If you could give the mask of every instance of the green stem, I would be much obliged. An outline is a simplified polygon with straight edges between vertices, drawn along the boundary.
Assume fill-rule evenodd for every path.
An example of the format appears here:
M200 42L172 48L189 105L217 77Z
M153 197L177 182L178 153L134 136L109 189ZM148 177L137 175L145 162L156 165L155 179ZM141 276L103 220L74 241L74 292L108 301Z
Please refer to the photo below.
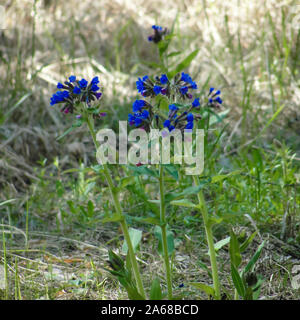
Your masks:
M164 259L166 271L167 285L168 295L168 299L171 300L173 295L172 292L172 277L170 265L168 249L167 240L167 224L165 214L165 200L164 193L163 172L163 167L164 166L160 165L159 170L159 181L160 203L160 220L161 226L162 240Z
M234 294L234 300L239 300L239 297L237 289L235 289Z
M204 224L209 251L209 253L212 271L213 282L216 300L220 300L220 286L218 274L218 270L214 245L212 229L212 226L209 221L208 211L206 205L206 204L202 190L200 190L198 194L198 200L201 207L201 211L204 223ZM199 180L197 176L193 176L194 182L196 186L199 186Z
M110 190L111 195L117 214L123 218L120 223L123 234L128 247L128 251L131 264L139 293L146 299L146 296L141 278L133 247L130 237L127 223L120 204L119 200L118 193L115 187L107 164L103 164L103 172L108 185ZM98 141L96 139L96 135L94 129L94 125L92 117L93 116L87 115L87 124L93 140L96 150L98 149L99 145Z

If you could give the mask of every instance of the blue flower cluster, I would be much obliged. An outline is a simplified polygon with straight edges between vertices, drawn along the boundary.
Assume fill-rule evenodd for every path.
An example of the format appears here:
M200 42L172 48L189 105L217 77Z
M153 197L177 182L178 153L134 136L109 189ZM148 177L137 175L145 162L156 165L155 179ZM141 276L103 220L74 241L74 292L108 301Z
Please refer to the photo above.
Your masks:
M146 81L150 79L149 78L146 74L142 79L140 78L139 77L137 82L136 80L136 85L138 92L142 94L143 96L143 92L147 90L148 87L146 82L148 82Z
M213 88L210 88L208 98L209 96L209 104L214 105L217 103L218 104L222 104L223 101L222 100L220 97L221 91L219 90L218 89L215 93L215 88L211 87Z
M133 126L139 127L143 124L147 125L148 123L149 125L149 116L150 114L148 110L147 110L143 108L151 106L146 102L147 101L142 100L135 100L132 107L133 114L129 114L128 117L128 121L130 126L135 125Z
M144 100L140 99L135 100L132 106L132 112L134 113L128 115L128 119L129 125L141 128L143 128L148 131L152 128L167 128L169 132L178 129L182 131L186 129L193 129L195 121L201 119L201 114L193 111L197 109L201 106L200 100L197 96L194 100L193 95L189 92L198 88L197 84L193 80L189 74L183 72L176 74L173 79L169 79L167 74L163 74L152 79L147 75L138 79L136 82L137 91L144 97L155 97L158 95L165 95L169 101L179 101L179 103L170 104L167 119L163 116L161 112L157 112L158 105L154 108L150 103ZM209 107L216 107L223 103L220 97L220 90L215 90L214 88L210 88L209 94L205 104ZM182 104L180 100L189 99L193 101L187 104Z
M164 29L162 27L157 25L153 25L152 28L152 29L156 30L161 31Z
M181 77L181 79L180 80L188 84L189 84L188 88L197 89L197 85L192 79L189 74L182 72Z
M168 29L166 28L162 28L162 27L157 25L153 25L152 28L154 30L154 34L149 36L148 37L148 41L152 41L152 42L156 43L160 42L167 33L168 33Z
M71 75L68 80L63 83L59 82L57 84L57 89L63 89L63 91L57 91L50 99L50 106L61 103L65 104L61 111L65 113L73 113L76 102L84 102L88 104L95 100L99 100L103 93L99 92L100 88L98 85L100 81L97 76L92 79L90 83L85 79L83 77L81 80L77 80L75 75Z
M128 121L131 126L134 125L137 127L138 127L149 118L149 111L147 110L143 110L143 111L128 115Z
M200 116L194 117L193 113L189 112L194 106L187 111L182 112L179 116L177 113L179 109L175 104L171 104L170 106L169 104L169 110L168 119L164 121L163 126L169 130L170 132L176 128L181 129L179 130L189 129L193 129L194 124L194 120ZM197 102L199 102L199 98L194 100L196 106L198 106Z
M70 94L69 95L69 91L65 90L63 91L58 91L54 94L52 96L50 99L50 104L51 106L59 103L66 102L67 98L69 98Z
M156 96L160 94L165 95L169 98L171 94L175 94L179 95L181 99L192 99L193 95L189 92L190 88L194 90L198 88L197 85L188 74L182 72L182 74L177 74L173 80L169 81L167 74L163 74L159 77L156 77L154 81L151 80L148 75L143 76L145 77L140 78L136 81L136 85L138 92L142 94L142 96L147 97L152 97Z

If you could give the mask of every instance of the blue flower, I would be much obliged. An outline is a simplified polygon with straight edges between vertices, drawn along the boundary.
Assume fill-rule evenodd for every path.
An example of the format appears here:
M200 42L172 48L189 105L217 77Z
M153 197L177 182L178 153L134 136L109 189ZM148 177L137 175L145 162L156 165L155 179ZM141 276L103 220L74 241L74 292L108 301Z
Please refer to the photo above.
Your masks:
M208 101L209 101L209 104L213 104L214 102L218 102L216 103L222 104L223 101L222 100L219 95L222 93L220 92L222 91L218 90L214 93L215 88L210 88L209 93L208 97L209 96L210 97Z
M100 89L97 85L99 81L98 77L94 77L89 86L87 80L83 79L80 81L76 80L76 75L71 75L68 80L63 83L59 82L57 84L57 89L66 89L62 91L58 91L51 96L50 101L50 105L54 105L60 103L64 103L64 105L61 109L61 113L62 112L66 114L68 113L72 113L79 110L76 110L78 102L85 102L88 108L92 101L99 100L102 94L101 92L95 92ZM94 116L100 116L95 114L94 114ZM82 89L86 89L83 91Z
M176 128L172 125L171 124L168 128L170 132Z
M182 72L181 77L181 81L188 82L186 83L191 83L192 81L192 79L189 74Z
M145 89L145 81L149 78L147 75L145 76L141 79L142 78L138 78L138 81L136 81L136 86L139 93L142 93Z
M194 100L192 104L193 107L197 107L200 106L199 98L198 98L194 99Z
M168 78L166 74L163 74L160 79L161 84L166 84L168 82Z
M189 122L193 122L194 118L193 114L191 113L190 112L187 116L187 121Z
M152 29L160 31L162 31L162 27L160 26L154 25L153 24Z
M196 82L192 82L194 81L190 82L191 86L189 86L193 89L197 89L198 88Z
M161 91L162 87L157 85L156 84L153 88L154 93L157 95L160 93L161 93Z
M189 121L185 127L185 129L193 129L193 125L194 125L193 121L190 122Z
M81 89L79 87L75 87L73 90L73 93L76 94L80 94L81 93Z
M163 126L169 128L170 124L171 124L170 120L165 120Z
M82 89L87 87L88 81L84 79L83 79L79 81L79 85L81 89L82 87Z
M76 80L76 76L73 75L69 77L69 81L71 82L75 82Z
M95 77L91 80L91 84L95 84L96 85L100 82L98 76Z
M171 104L170 106L169 104L169 110L172 111L177 111L178 109L178 108L175 104Z
M53 105L58 103L63 102L69 97L69 92L65 90L66 91L58 91L54 94L52 96L50 99L50 105Z
M214 100L220 104L222 104L223 101L222 100L219 96Z
M140 110L144 107L142 106L145 106L145 101L143 100L135 100L135 102L133 104L132 108L133 112L137 112L142 111Z
M100 88L96 85L98 84L92 84L91 89L94 93L95 92L99 90Z
M135 126L139 126L142 122L142 118L139 117L135 117L134 122Z
M140 116L142 119L147 119L149 116L149 111L147 110L143 110Z
M135 116L131 114L128 114L128 119L129 125L133 125L135 120Z
M148 37L148 41L152 41L156 44L160 42L167 33L168 35L168 29L166 28L160 27L162 26L153 25L152 28L154 30L154 34L153 34Z
M181 94L184 95L188 92L188 87L186 86L182 87L180 89Z

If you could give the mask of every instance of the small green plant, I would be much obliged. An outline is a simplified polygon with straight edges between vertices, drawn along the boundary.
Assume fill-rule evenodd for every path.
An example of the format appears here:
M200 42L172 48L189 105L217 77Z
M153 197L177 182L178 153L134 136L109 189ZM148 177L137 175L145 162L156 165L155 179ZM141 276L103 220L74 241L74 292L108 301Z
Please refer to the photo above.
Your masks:
M262 284L262 279L258 277L254 271L254 267L260 256L264 245L263 241L250 260L242 270L243 271L239 271L239 267L241 266L242 262L242 253L246 250L253 240L257 232L255 232L248 237L241 245L235 233L231 229L230 236L230 243L229 248L231 267L231 277L235 288L234 293L234 299L237 300L241 297L245 300L255 300L259 297L261 284Z
M57 89L63 89L63 91L58 91L50 98L50 105L63 104L61 111L66 114L75 112L77 120L73 123L72 127L65 132L59 139L83 124L86 123L96 149L96 151L99 147L99 143L97 140L94 125L94 120L98 117L106 116L100 110L100 105L98 102L102 95L102 94L98 85L99 81L98 77L94 77L90 83L85 79L77 80L75 76L70 76L69 81L65 81L63 85L60 81L57 85ZM104 164L98 168L98 172L104 175L110 191L112 201L114 205L115 211L112 216L105 219L105 222L119 222L124 235L125 240L127 244L129 258L140 297L146 298L141 277L135 255L126 220L121 207L118 194L118 189L115 187L108 165ZM96 105L91 104L96 100Z

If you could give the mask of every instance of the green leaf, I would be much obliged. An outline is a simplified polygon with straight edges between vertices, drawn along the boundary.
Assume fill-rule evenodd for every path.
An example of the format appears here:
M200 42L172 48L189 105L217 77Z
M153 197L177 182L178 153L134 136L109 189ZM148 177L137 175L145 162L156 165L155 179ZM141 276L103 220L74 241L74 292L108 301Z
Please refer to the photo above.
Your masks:
M89 217L92 217L94 214L94 205L92 201L90 199L88 202L88 210L87 212Z
M180 206L188 207L197 208L197 206L190 201L186 199L183 199L179 200L175 200L170 202L171 205Z
M82 119L78 119L77 121L73 123L71 127L65 131L62 135L55 139L57 140L57 141L61 139L69 133L75 129L81 126L83 122L83 120Z
M184 69L188 67L192 61L197 55L199 51L199 49L197 49L191 53L176 66L176 68L168 73L167 74L167 75L169 79L173 78L176 74L180 72Z
M175 165L170 164L168 165L164 165L164 167L169 174L170 174L177 182L179 178L178 171Z
M262 250L265 243L265 241L263 241L249 262L243 270L243 274L246 273L252 269L252 268L255 264L259 258Z
M68 200L67 203L71 212L74 214L78 213L77 212L77 211L72 200Z
M218 224L222 222L223 220L223 218L221 217L216 217L210 216L208 220L208 226L210 227L216 224ZM197 207L200 209L202 208L198 205Z
M145 298L141 295L139 293L136 288L131 286L127 286L126 289L128 294L128 298L131 300L145 300Z
M91 169L95 171L97 174L101 173L103 169L103 165L93 165L95 166L91 166Z
M235 171L234 171L228 174L223 175L219 175L213 176L211 182L214 183L221 181L231 176L239 174L244 170L237 170Z
M253 291L251 287L247 287L244 298L244 300L253 300Z
M124 218L123 216L116 213L112 215L106 217L101 220L102 223L115 222L119 222L123 220Z
M258 231L253 232L251 235L250 235L248 239L246 239L240 247L240 251L241 253L245 251L251 243L255 237Z
M160 200L154 200L156 199L152 200L146 200L150 203L151 203L155 204L160 205Z
M125 188L129 185L131 185L135 183L135 178L132 176L128 176L130 177L125 177L120 180L119 187L123 189L124 188Z
M0 202L0 206L2 206L17 200L18 199L8 199L10 200L6 200L2 202Z
M157 178L159 175L157 170L153 170L145 166L135 167L137 166L129 166L129 168L132 172L133 170L133 175L136 176L143 175L147 175L152 176Z
M205 180L200 182L200 185L196 186L192 186L187 188L183 191L179 193L166 193L165 197L165 201L167 202L190 195L197 194L204 186L204 185L208 183L208 180Z
M109 248L108 254L110 263L113 270L119 272L123 272L124 270L124 262L122 258L116 254L110 249Z
M129 234L132 244L134 252L136 252L139 245L141 241L142 237L142 231L137 229L131 228L129 228ZM124 241L123 244L122 249L122 253L127 254L128 250L128 247L126 241Z
M192 286L193 286L198 289L204 292L209 296L207 297L213 296L211 297L215 297L215 293L214 289L210 286L203 283L187 283Z
M160 226L161 224L160 219L153 217L141 218L143 217L132 217L132 216L130 217L137 221L142 223L153 224L151 225L156 225Z
M237 268L238 268L242 260L240 252L240 248L238 240L236 236L232 230L230 232L230 248L229 248L231 263Z
M236 267L231 262L231 273L232 279L236 289L237 289L238 294L243 297L245 296L245 286L241 277Z
M161 110L167 112L168 112L169 101L167 97L161 95L157 95L155 98L156 104L157 102L157 107Z
M93 182L88 183L84 189L84 195L86 195L95 187L96 183L96 182L93 181Z
M168 253L170 256L173 252L175 248L174 241L174 236L172 231L168 230L167 231L167 239ZM162 240L161 228L158 226L157 225L154 229L154 233L155 237L159 240L158 249L159 254L163 255L163 251Z
M162 300L162 293L160 285L160 282L158 278L157 278L152 281L150 293L150 300Z
M169 54L168 55L169 58L172 57L176 56L182 53L181 51L175 51L173 52L172 52Z
M227 237L221 240L216 243L215 243L214 247L216 252L220 250L223 246L227 245L230 241L230 237Z

